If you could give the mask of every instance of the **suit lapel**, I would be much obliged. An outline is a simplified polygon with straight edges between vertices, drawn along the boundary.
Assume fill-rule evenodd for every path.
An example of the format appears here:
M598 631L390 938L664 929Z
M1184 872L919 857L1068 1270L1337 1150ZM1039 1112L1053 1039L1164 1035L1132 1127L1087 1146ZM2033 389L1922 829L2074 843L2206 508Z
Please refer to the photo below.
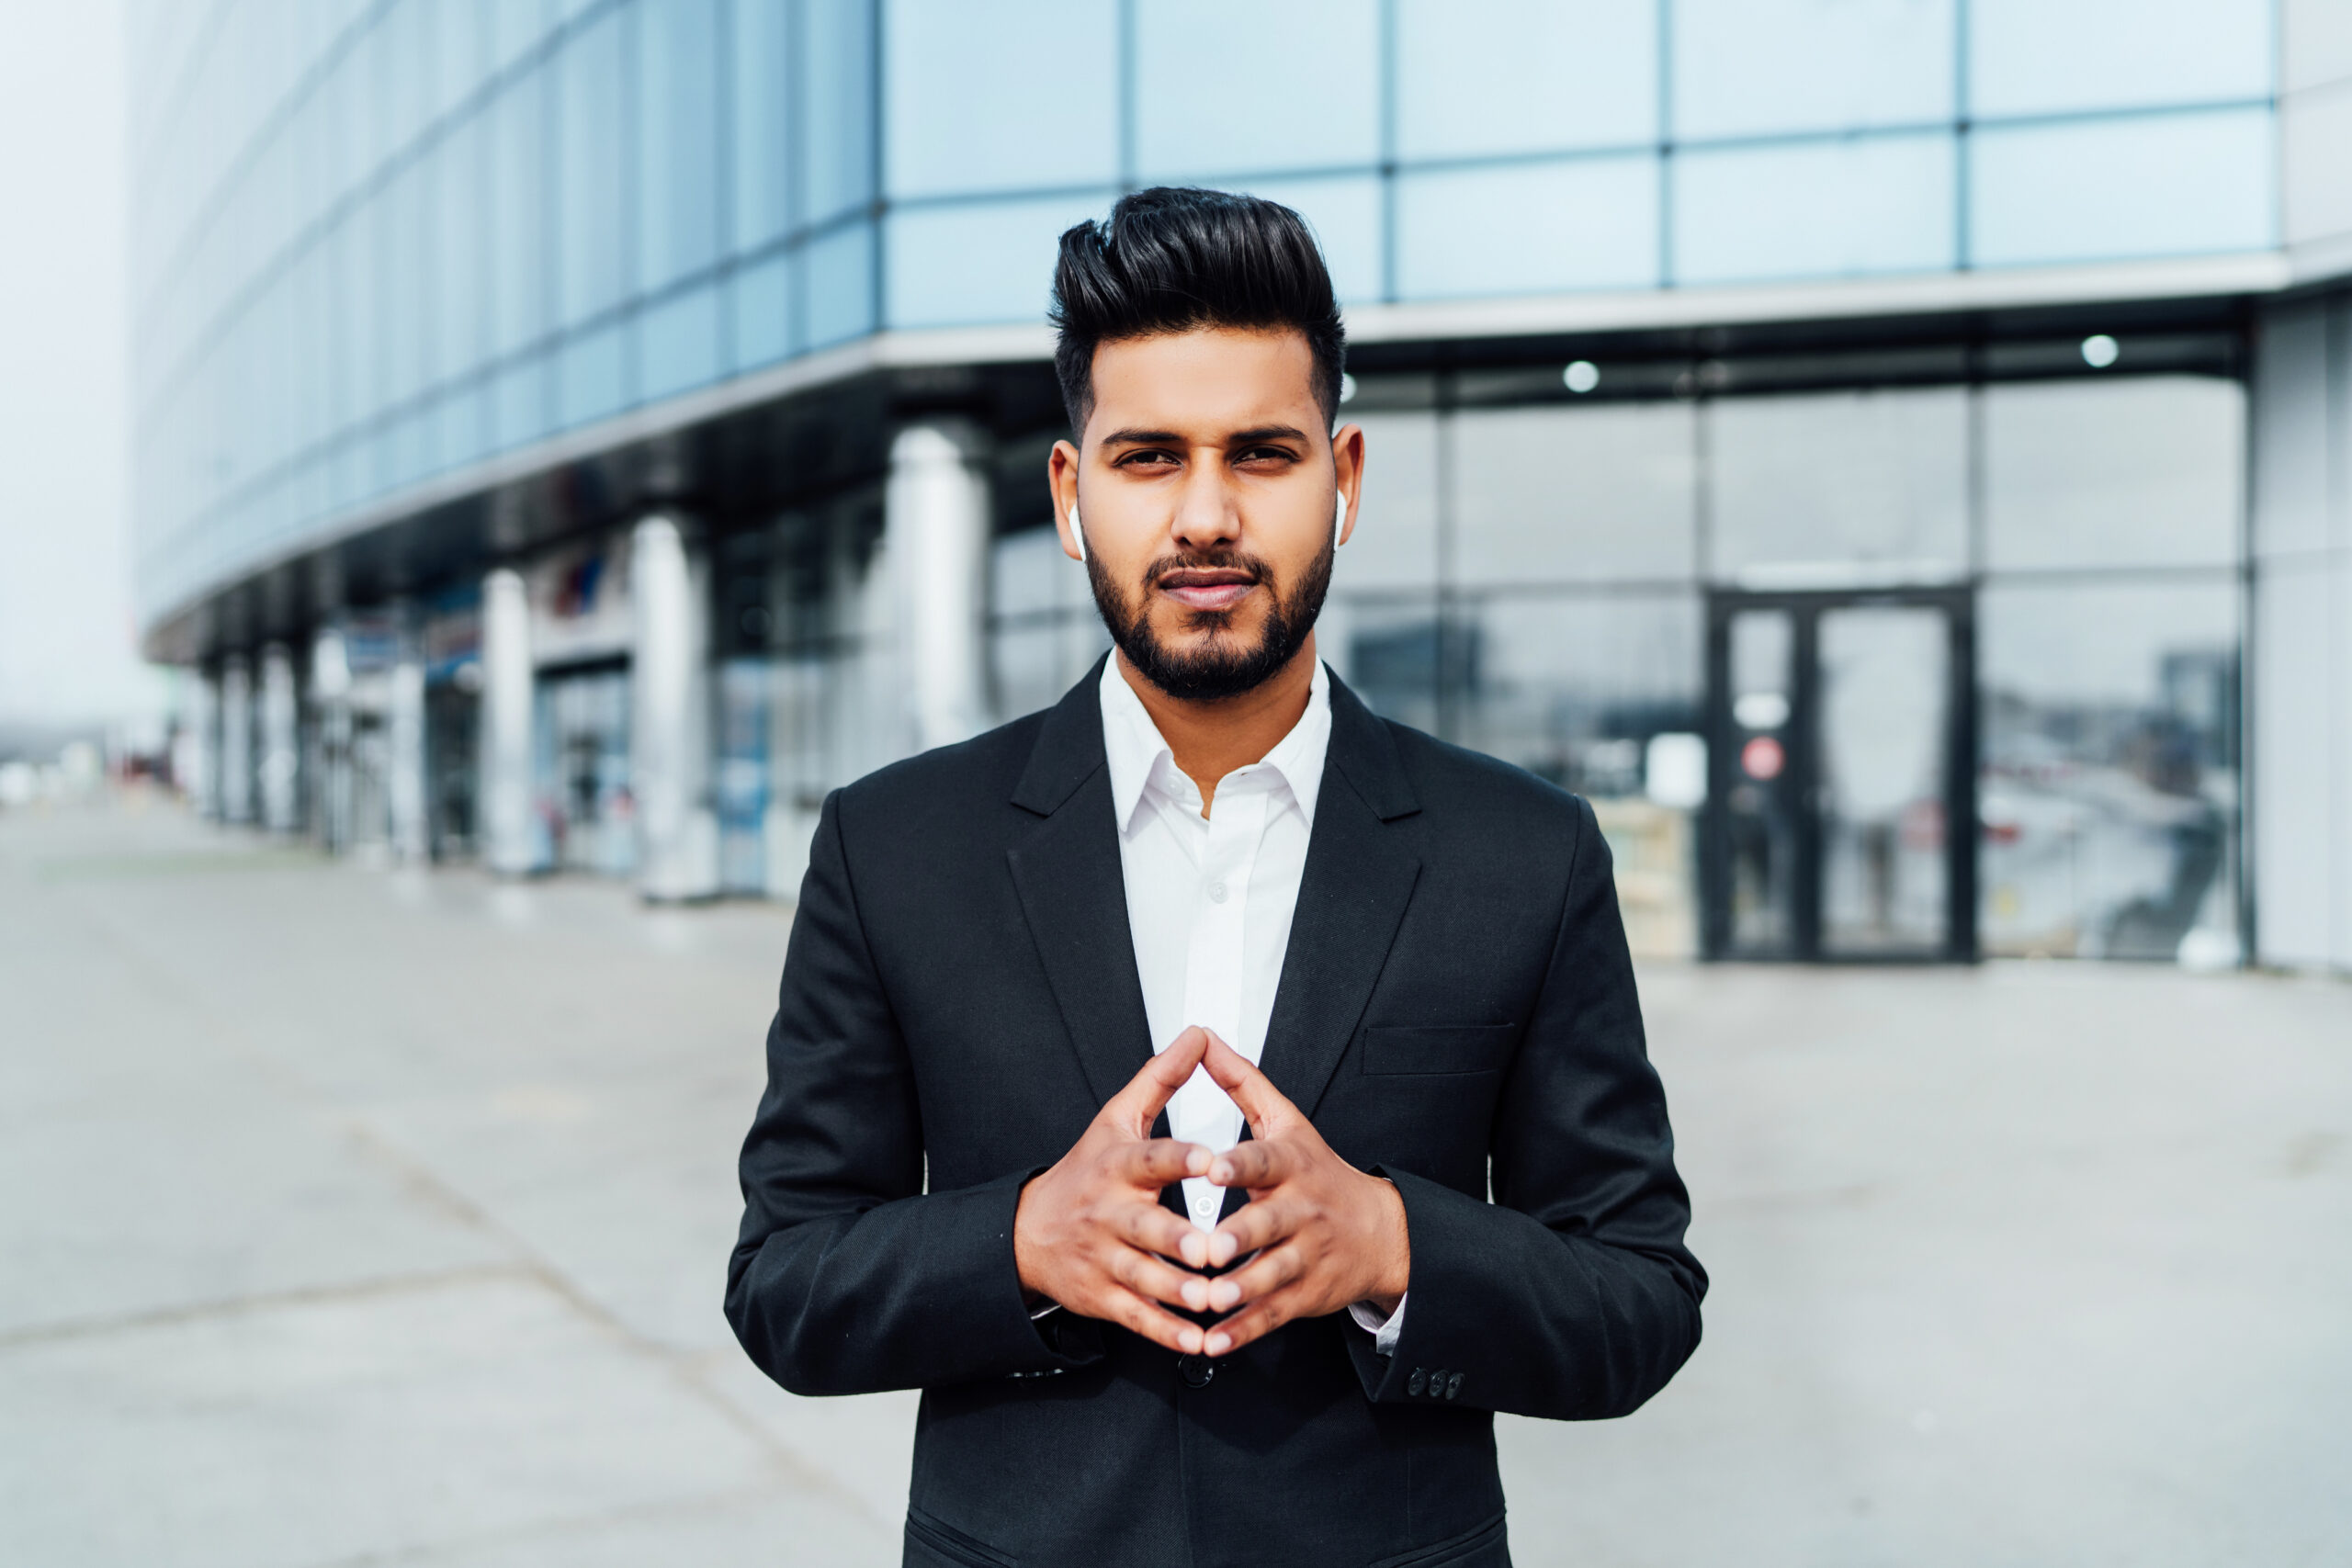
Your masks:
M1011 871L1034 942L1098 1106L1128 1082L1152 1053L1148 1022L1135 962L1096 686L1101 663L1048 714L1012 802L1045 819L1007 855Z
M1303 1112L1311 1115L1363 1014L1417 882L1420 865L1410 828L1399 822L1420 810L1385 726L1335 678L1329 682L1333 728L1295 913L1261 1059L1262 1070Z

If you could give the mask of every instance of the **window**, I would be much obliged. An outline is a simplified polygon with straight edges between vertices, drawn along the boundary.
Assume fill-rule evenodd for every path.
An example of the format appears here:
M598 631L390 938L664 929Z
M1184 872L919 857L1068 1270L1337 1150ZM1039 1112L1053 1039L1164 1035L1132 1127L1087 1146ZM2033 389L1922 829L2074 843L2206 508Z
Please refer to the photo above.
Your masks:
M1653 155L1582 158L1545 164L1406 175L1397 181L1398 292L1407 299L1540 293L1573 289L1655 287L1657 279L1657 164Z
M894 199L978 191L1114 186L1119 180L1119 22L1114 0L1002 0L978 6L963 0L889 0L886 16L888 190Z
M1619 147L1655 142L1659 130L1657 0L1400 0L1396 12L1396 152L1407 161Z
M1677 158L1673 185L1676 277L1682 283L1713 283L1792 277L1827 277L1949 268L1955 264L1954 141L1949 134L1849 138L1815 143L1693 150Z
M653 292L708 266L718 256L719 147L716 0L644 0L639 10L636 63L638 287Z
M1001 200L896 210L888 219L889 272L888 318L892 326L915 327L994 322L1037 323L1045 318L1060 231L1071 225L1106 211L1114 197L1107 191L1096 196L1029 200Z
M628 230L628 209L622 118L628 98L622 11L610 11L572 39L558 58L559 140L557 192L560 243L558 261L560 321L569 326L619 304L629 288L633 253Z
M1239 186L1250 194L1291 207L1301 214L1318 239L1341 303L1378 300L1383 296L1383 198L1378 178L1367 175L1331 178L1247 181Z
M1722 400L1708 407L1713 576L1799 586L1871 566L1917 581L1957 576L1968 566L1966 526L1968 418L1964 390L1939 388Z
M1922 125L1953 118L1953 0L1675 0L1671 9L1673 134L1686 141Z
M1970 114L1981 118L2050 114L2262 98L2273 91L2273 0L2075 0L2056 6L2039 0L1971 0L1968 9Z
M2244 394L2234 382L2209 378L2143 377L1992 387L1984 394L1985 501L1988 566L1994 571L2041 568L2227 565L2235 560L2244 481Z
M1136 82L1134 109L1138 175L1146 183L1227 176L1241 173L1368 166L1379 161L1378 14L1374 0L1292 0L1272 6L1251 0L1135 0Z
M1981 130L1974 134L1971 197L1972 260L1989 265L2206 254L2267 247L2276 242L2272 116L2265 108Z
M1464 585L1514 586L1553 582L1688 578L1695 572L1696 462L1695 414L1689 403L1630 403L1589 408L1544 407L1464 412L1454 421L1456 503L1455 576Z

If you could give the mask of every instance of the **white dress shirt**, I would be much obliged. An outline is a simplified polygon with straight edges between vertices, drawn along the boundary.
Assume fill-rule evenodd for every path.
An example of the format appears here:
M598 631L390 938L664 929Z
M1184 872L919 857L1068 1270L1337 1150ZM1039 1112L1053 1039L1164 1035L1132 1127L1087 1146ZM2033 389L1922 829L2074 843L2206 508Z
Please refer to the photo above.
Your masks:
M1216 1033L1252 1064L1260 1063L1292 926L1324 770L1331 723L1328 673L1318 661L1303 717L1261 760L1219 779L1205 817L1200 789L1174 763L1171 750L1113 658L1099 682L1102 716L1133 947L1155 1052L1196 1023ZM1202 1067L1178 1091L1166 1108L1172 1137L1223 1152L1238 1143L1246 1119ZM1216 1224L1225 1191L1202 1177L1182 1180L1184 1203L1195 1225L1209 1231ZM1351 1313L1390 1354L1404 1318L1402 1303L1386 1319L1361 1303Z

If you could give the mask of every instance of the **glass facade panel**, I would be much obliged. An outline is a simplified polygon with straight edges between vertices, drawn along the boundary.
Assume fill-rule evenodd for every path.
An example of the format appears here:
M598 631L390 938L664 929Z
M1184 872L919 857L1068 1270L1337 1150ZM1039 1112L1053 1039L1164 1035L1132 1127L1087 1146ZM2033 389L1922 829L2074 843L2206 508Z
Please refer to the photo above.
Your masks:
M995 190L1114 186L1119 177L1119 20L1114 0L1023 0L974 6L964 0L888 0L886 14L888 192L894 199Z
M625 159L624 118L627 103L624 12L610 11L569 42L558 58L557 272L560 323L575 325L618 304L630 289L633 249L629 243L628 172Z
M1380 160L1379 13L1374 0L1294 0L1273 7L1246 0L1132 0L1138 70L1133 109L1138 176L1145 184L1274 171L1372 166Z
M801 336L797 321L794 290L798 263L797 255L779 255L736 272L733 304L734 365L740 370L752 369L780 360L796 348Z
M1967 523L1969 424L1966 393L1958 388L1725 399L1707 409L1713 575L1802 585L1861 568L1907 581L1939 581L1960 576L1969 563Z
M872 331L876 326L874 298L875 241L872 224L858 221L810 242L804 253L808 348L821 348Z
M1939 133L1846 138L1822 142L1692 150L1677 157L1673 181L1674 267L1679 282L1702 283L1896 273L1951 268L1956 262L1955 138Z
M802 0L795 90L798 110L793 144L803 161L800 221L820 225L868 203L875 197L875 0Z
M2243 389L2219 378L2153 377L2109 381L2069 381L1989 388L1984 394L1986 563L1992 570L2131 566L2227 566L2238 555L2245 479Z
M1071 225L1105 212L1114 197L1110 192L1035 200L918 208L894 211L887 223L889 254L887 317L894 327L922 327L1001 321L1033 322L1042 319L1047 305L1059 233Z
M1953 0L1853 0L1833 5L1816 0L1672 0L1672 131L1678 141L1928 124L1952 118L1955 77Z
M491 219L491 267L492 279L492 352L505 355L535 341L548 328L550 288L548 241L548 182L545 177L547 137L544 76L535 73L514 80L493 103Z
M1988 265L2206 254L2261 248L2277 243L2273 118L2268 108L2258 108L1983 129L1973 136L1969 220L1973 261Z
M705 285L646 309L639 318L639 358L642 397L649 400L669 396L709 382L718 377L722 356L719 291L716 285Z
M720 146L718 120L718 0L641 0L635 66L638 286L654 291L709 266L718 256Z
M2057 6L2038 0L1970 0L1967 12L1970 111L1975 117L2029 116L2266 98L2272 93L2274 71L2273 0L2077 0Z
M784 238L791 227L796 186L794 165L797 144L789 85L795 82L792 7L776 0L731 0L728 48L731 64L729 150L732 178L732 243L739 251L751 251Z
M1543 293L1561 290L1652 287L1658 279L1657 160L1652 155L1581 158L1553 163L1404 175L1398 181L1396 247L1399 291L1408 297L1429 298Z
M2174 960L2193 932L2234 952L2238 803L2238 589L2225 575L2202 583L1994 586L1982 597L1980 663L1983 727L1981 927L1988 952Z
M1468 586L1628 580L1690 579L1695 572L1697 484L1695 413L1690 404L1668 402L1577 408L1549 407L1464 412L1453 420L1456 538L1453 552L1456 581Z
M1396 7L1396 141L1398 156L1412 161L1635 146L1655 142L1659 129L1657 0L1400 0Z

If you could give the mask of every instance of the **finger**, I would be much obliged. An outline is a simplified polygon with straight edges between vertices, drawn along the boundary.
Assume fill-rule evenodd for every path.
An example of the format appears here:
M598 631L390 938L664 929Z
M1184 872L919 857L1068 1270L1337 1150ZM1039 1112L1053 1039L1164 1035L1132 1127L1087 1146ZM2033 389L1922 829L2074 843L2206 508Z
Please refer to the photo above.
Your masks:
M1204 1352L1213 1357L1227 1355L1278 1328L1295 1315L1300 1300L1297 1289L1284 1289L1214 1325L1205 1335Z
M1278 1247L1260 1253L1254 1259L1232 1272L1207 1282L1207 1310L1227 1313L1247 1303L1263 1300L1302 1276L1306 1266L1299 1248L1293 1247Z
M1089 1314L1100 1316L1167 1348L1184 1354L1198 1353L1205 1341L1203 1330L1126 1289L1114 1289L1108 1299L1095 1304L1095 1311Z
M1161 1110L1198 1066L1208 1040L1206 1032L1195 1026L1185 1029L1167 1048L1156 1054L1141 1066L1130 1082L1105 1102L1100 1116L1131 1131L1134 1136L1143 1136Z
M1277 1139L1246 1141L1214 1157L1206 1171L1207 1179L1221 1187L1240 1187L1253 1191L1273 1186L1295 1175L1301 1163L1297 1149Z
M1250 1203L1220 1224L1208 1237L1208 1265L1220 1268L1237 1258L1277 1245L1298 1232L1304 1225L1307 1211L1304 1205L1287 1201L1279 1196Z
M1185 1178L1204 1176L1211 1168L1215 1156L1205 1146L1170 1139L1154 1139L1127 1145L1112 1153L1110 1169L1139 1187L1160 1188Z
M1196 1312L1213 1310L1211 1282L1195 1274L1172 1267L1147 1251L1123 1249L1111 1262L1109 1270L1114 1280L1136 1294Z
M1137 1203L1126 1206L1114 1222L1113 1231L1130 1245L1177 1260L1194 1269L1208 1266L1211 1247L1210 1236L1189 1221L1155 1203Z
M1260 1070L1214 1033L1209 1033L1202 1062L1213 1078L1242 1110L1256 1135L1262 1139L1270 1132L1304 1120L1294 1106Z

